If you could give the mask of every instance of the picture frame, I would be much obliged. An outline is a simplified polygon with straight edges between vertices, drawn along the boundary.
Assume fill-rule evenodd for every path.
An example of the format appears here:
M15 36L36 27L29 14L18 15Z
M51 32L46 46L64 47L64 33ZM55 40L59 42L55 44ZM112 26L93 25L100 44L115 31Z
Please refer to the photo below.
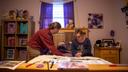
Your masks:
M113 46L115 42L114 39L102 39L103 48L104 47L109 47Z
M88 13L88 28L91 29L103 29L104 25L103 27L103 13Z

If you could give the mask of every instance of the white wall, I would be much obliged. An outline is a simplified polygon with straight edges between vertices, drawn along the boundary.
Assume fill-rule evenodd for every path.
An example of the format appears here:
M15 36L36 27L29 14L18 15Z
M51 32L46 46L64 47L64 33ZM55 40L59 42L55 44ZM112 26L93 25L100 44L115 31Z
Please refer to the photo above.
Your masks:
M88 21L87 22L88 14L89 13L103 13L103 18L104 28L102 29L90 29L90 31L89 36L92 42L93 45L97 39L110 38L111 38L109 34L110 30L115 30L115 37L114 37L116 41L120 41L122 46L121 57L121 63L127 63L128 65L128 59L127 55L128 49L128 43L127 45L128 41L127 39L128 33L128 29L126 29L125 24L125 18L124 13L121 12L121 9L124 5L123 0L77 0L75 3L75 14L77 26L82 27L87 27Z
M114 4L114 0L77 0L76 3L77 7L76 20L77 22L76 23L81 25L78 26L83 27L83 26L87 27L88 21L87 22L88 17L88 13L103 13L103 20L104 28L102 29L90 29L90 34L89 32L90 36L89 37L94 41L98 39L101 39L111 37L109 36L109 32L111 29L115 29L112 27L114 23L113 20L114 17L113 14L115 11L112 9L114 9L113 4Z
M77 27L87 27L88 21L87 22L88 17L88 13L103 13L103 18L104 28L102 29L90 29L90 31L89 36L93 46L93 44L94 44L97 39L110 38L111 38L109 34L109 33L111 29L115 30L116 35L115 36L116 41L120 41L122 45L121 58L121 63L127 63L128 65L128 59L127 55L128 49L128 43L127 45L128 41L127 39L128 33L128 29L125 28L125 17L123 13L121 12L120 8L124 5L123 0L75 0L75 22ZM15 9L27 9L30 13L30 15L34 16L36 23L36 32L39 28L39 23L38 25L40 13L40 0L3 0L3 1L1 0L2 6L2 14L8 13L7 12L8 10Z
M123 7L125 7L123 6L127 4L123 4L125 3L120 1L122 0L117 0L115 6L116 6L114 10L117 11L113 14L114 16L114 20L113 18L114 24L114 26L113 26L116 30L116 40L121 42L122 46L121 57L121 62L123 63L127 63L128 65L128 56L127 58L128 53L127 55L128 49L128 37L127 39L128 35L128 29L126 28L126 24L125 15L126 14L122 13L120 9Z
M19 9L23 9L26 10L24 9L28 10L31 16L34 16L34 18L36 22L36 32L38 30L39 24L40 8L40 4L41 6L40 1L41 0L0 0L3 2L0 2L4 5L2 6L3 8L2 7L3 11L2 13L5 14L10 10L14 9L12 10Z

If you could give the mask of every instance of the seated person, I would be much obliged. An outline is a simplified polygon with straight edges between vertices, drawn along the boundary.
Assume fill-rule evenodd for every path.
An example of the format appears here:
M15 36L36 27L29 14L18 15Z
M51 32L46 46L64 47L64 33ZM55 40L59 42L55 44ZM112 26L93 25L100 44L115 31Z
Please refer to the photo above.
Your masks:
M76 32L75 37L72 41L71 47L72 55L73 56L77 57L88 56L92 56L91 49L91 44L89 38L86 37L86 32L84 30L80 29L79 28Z

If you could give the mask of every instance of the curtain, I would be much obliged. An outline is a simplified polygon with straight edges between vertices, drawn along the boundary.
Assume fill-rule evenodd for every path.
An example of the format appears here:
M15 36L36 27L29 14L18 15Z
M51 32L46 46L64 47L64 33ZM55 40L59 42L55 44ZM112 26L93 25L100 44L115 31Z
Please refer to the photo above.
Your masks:
M49 23L53 22L52 21L53 13L52 15L53 10L52 12L53 8L53 4L49 4L49 3L42 2L41 4L41 8L40 21L40 29L43 28L47 28Z
M65 3L64 4L64 24L65 28L67 23L68 25L69 20L73 20L74 23L74 4L72 0L71 2Z

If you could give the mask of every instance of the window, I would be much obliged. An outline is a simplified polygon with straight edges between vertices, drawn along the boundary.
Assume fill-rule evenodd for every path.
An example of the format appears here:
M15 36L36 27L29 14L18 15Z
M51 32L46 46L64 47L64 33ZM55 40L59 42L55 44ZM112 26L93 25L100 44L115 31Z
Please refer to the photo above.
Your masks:
M62 28L64 28L64 13L63 4L53 4L53 22L57 21L58 22L61 24Z
M74 8L73 1L70 2L64 3L54 4L43 2L41 4L41 10L40 14L41 12L40 17L40 29L43 28L47 28L49 23L56 21L60 23L61 23L62 28L65 28L66 26L67 23L68 25L69 20L73 20L74 23Z

